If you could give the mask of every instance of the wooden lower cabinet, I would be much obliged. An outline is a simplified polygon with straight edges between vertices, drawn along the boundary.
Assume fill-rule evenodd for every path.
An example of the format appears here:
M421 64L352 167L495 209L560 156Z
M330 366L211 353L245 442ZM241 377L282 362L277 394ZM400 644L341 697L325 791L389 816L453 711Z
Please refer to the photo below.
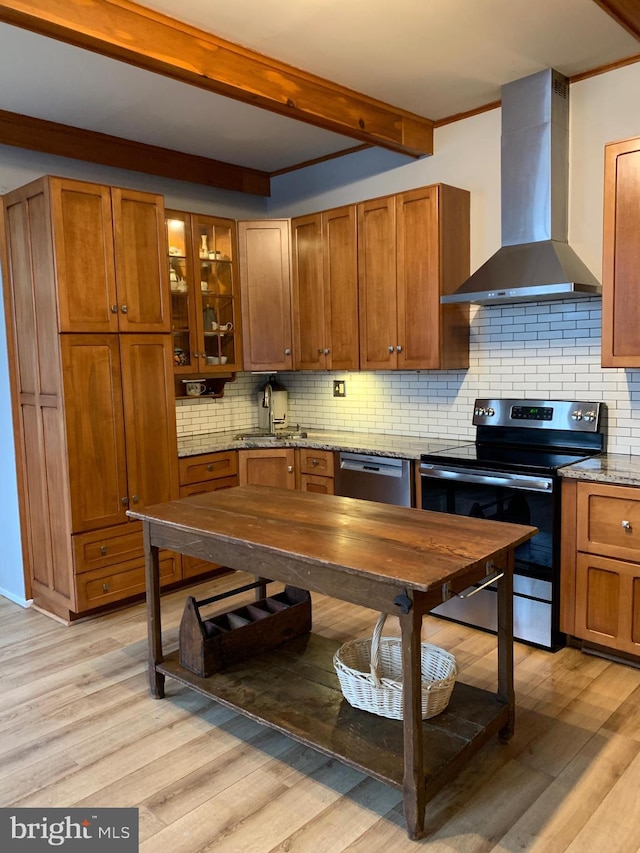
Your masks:
M282 447L239 451L239 484L258 484L328 494L334 494L334 451Z
M295 448L277 448L242 450L238 451L239 463L239 485L251 484L266 485L289 489L297 489Z
M236 451L222 451L179 458L180 494L181 498L213 491L231 488L238 485L238 455ZM229 570L220 564L208 562L191 556L182 555L182 580L194 579L213 572L222 574Z
M580 553L577 560L575 620L576 637L619 651L640 656L640 564Z
M118 564L117 569L112 566L91 570L76 576L76 583L79 607L81 612L116 603L145 592L145 563L143 555L137 559ZM162 550L160 554L160 585L167 585L180 581L182 576L180 555Z
M334 494L334 452L302 448L298 451L299 457L299 469L300 473L299 488L303 491L327 494Z
M611 651L640 658L640 488L591 482L566 481L563 485L563 535L561 629L587 643Z

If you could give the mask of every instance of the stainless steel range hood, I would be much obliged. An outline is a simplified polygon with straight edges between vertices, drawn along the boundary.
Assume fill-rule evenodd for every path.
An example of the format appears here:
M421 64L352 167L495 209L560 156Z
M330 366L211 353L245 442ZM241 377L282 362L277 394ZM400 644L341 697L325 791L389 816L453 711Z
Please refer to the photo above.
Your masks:
M454 293L441 297L441 303L466 303L496 304L595 296L601 294L601 285L567 242L568 228L569 80L551 68L502 86L501 199L502 248L484 264Z

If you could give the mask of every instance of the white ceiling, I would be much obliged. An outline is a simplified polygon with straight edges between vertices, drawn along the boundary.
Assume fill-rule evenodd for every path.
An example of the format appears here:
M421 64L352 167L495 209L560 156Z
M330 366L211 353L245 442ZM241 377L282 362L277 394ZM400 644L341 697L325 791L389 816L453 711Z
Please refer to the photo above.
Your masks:
M141 4L221 37L391 104L437 121L497 101L503 84L551 66L569 77L640 54L640 44L592 0L306 0L147 0ZM0 23L0 109L10 111L271 172L355 146L357 141L181 83L15 27Z

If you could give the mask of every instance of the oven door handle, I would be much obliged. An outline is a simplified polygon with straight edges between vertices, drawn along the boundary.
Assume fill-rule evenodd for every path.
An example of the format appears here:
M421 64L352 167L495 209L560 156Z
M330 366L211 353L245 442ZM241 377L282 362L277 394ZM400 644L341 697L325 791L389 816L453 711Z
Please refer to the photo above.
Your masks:
M472 472L467 470L429 464L421 462L420 469L421 477L450 480L465 483L498 486L530 491L553 492L553 480L549 478L535 478L517 474L498 474L486 471L476 471Z

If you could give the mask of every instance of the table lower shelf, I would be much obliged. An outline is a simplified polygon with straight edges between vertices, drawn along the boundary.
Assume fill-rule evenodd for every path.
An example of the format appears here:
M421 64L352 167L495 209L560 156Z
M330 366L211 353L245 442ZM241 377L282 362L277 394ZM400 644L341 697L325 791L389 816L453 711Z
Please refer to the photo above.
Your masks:
M177 651L167 655L156 670L221 703L257 721L274 728L315 749L395 787L403 788L403 721L391 720L351 707L342 695L332 661L338 643L315 634L309 634L287 642L270 651L228 668L207 678L198 677L180 665ZM508 723L508 706L498 701L495 694L456 682L448 707L440 715L423 722L425 788L429 797L454 775L484 743Z

